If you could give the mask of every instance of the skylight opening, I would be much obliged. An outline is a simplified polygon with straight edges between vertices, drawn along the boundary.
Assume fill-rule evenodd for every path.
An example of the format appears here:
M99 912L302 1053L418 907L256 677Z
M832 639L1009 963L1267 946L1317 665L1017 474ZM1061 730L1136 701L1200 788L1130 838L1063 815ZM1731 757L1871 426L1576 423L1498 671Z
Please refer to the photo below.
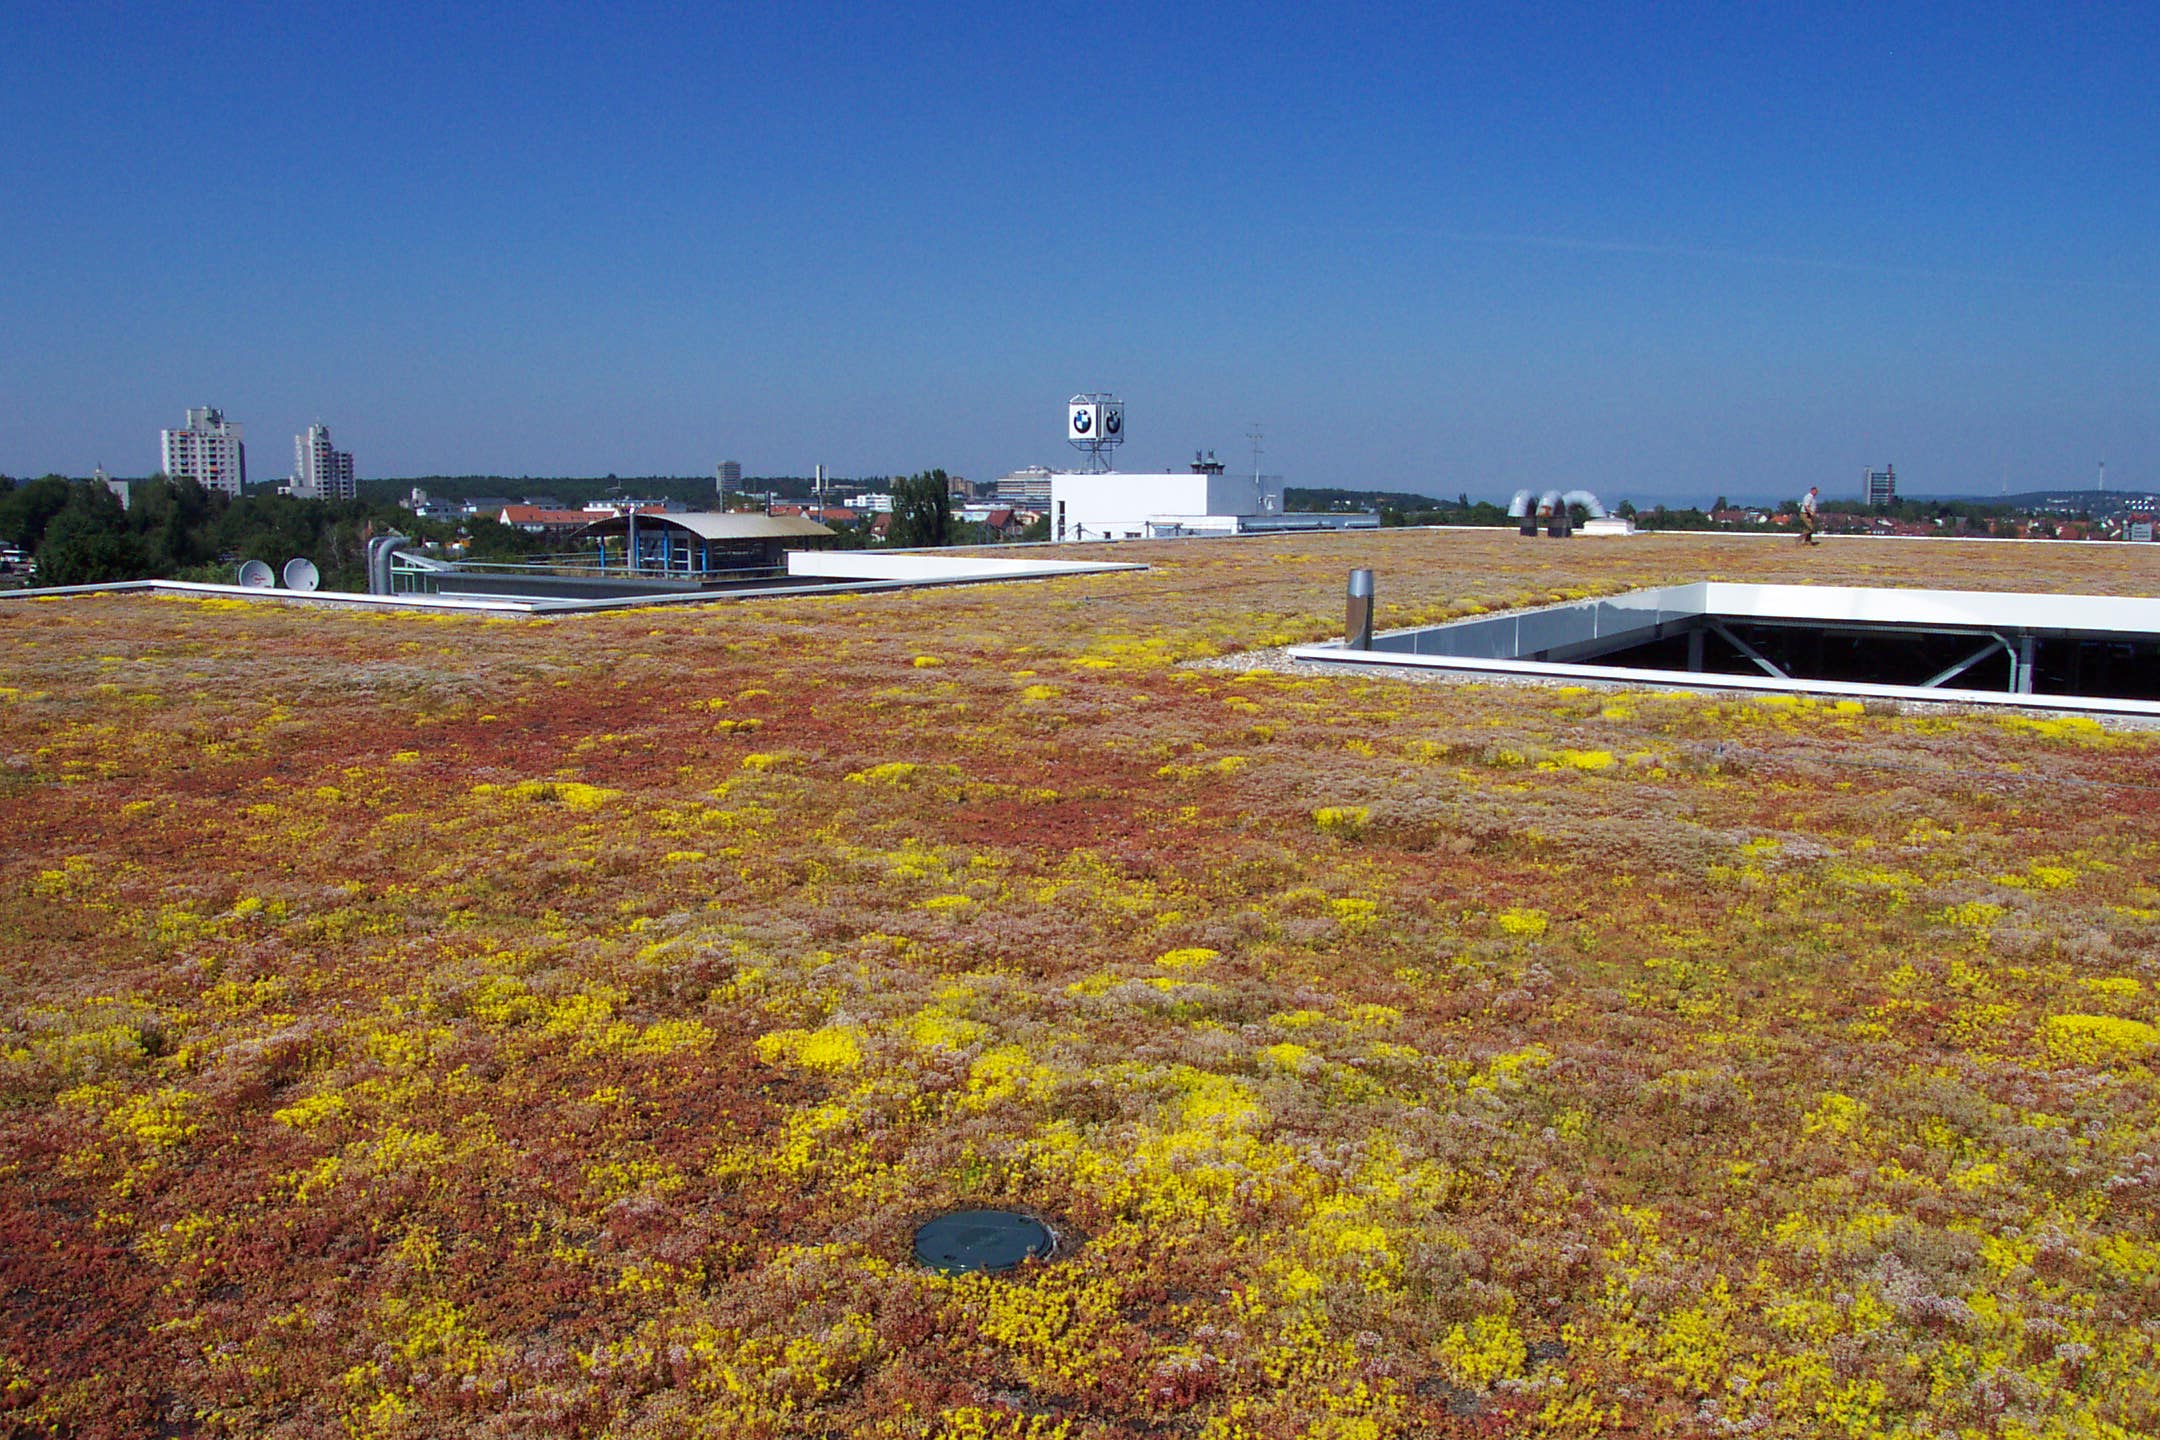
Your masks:
M1349 644L1302 647L1291 652L1300 659L1692 688L1759 690L2160 715L2160 598L1735 584L1708 581L1378 635L1366 650Z

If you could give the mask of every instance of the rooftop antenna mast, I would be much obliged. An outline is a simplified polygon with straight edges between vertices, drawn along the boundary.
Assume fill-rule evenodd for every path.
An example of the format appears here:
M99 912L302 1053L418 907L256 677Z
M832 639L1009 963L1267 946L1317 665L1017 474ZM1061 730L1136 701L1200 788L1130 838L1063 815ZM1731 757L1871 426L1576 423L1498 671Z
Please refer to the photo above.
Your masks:
M1253 472L1256 488L1260 483L1261 476L1260 467L1260 457L1263 452L1262 444L1263 432L1261 423L1255 419L1247 433L1247 437L1251 442L1253 461Z
M2106 468L2104 459L2099 462L2098 473L2098 489L2104 493L2106 489Z

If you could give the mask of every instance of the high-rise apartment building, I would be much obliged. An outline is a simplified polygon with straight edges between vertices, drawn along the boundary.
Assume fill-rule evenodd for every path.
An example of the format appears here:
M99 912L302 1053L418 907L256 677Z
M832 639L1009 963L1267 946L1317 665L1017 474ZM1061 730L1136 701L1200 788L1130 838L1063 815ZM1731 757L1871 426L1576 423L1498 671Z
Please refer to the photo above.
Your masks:
M1050 503L1055 472L1040 466L1028 466L1009 473L989 483L989 498L1004 503L1043 507Z
M97 466L94 471L92 479L94 484L104 487L118 502L123 512L131 508L132 481L110 477L101 466Z
M1872 506L1889 506L1896 502L1894 465L1886 464L1882 470L1865 470L1865 491L1867 503Z
M327 426L317 421L303 434L295 437L295 467L288 491L297 498L341 500L356 497L356 483L352 453L334 449Z
M161 471L173 481L192 478L208 490L219 491L237 499L246 481L245 456L241 425L226 421L221 410L210 407L189 408L186 428L162 430Z

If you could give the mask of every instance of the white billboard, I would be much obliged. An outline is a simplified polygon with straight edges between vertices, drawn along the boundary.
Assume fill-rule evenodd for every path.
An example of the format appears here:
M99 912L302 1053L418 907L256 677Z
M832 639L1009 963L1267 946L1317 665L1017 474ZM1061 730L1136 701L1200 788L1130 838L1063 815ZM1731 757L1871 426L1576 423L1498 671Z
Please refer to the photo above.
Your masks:
M1073 441L1093 442L1102 438L1102 405L1090 399L1076 397L1068 406L1068 440Z

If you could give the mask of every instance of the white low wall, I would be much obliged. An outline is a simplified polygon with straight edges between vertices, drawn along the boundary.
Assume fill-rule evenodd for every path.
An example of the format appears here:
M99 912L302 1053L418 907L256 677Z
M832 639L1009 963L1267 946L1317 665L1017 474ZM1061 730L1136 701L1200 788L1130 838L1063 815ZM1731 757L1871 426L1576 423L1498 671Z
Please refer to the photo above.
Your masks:
M792 551L787 554L789 576L871 581L925 582L1034 578L1148 568L1141 564L1065 561L1044 559L979 557L932 551L892 553L865 551Z
M349 608L408 609L502 613L529 613L533 607L526 602L493 598L403 594L387 596L329 590L303 591L274 587L259 587L153 579L55 587L0 591L0 601L27 602L58 597L132 593L157 594L210 599L217 598Z
M737 590L679 592L603 599L401 594L385 596L323 590L308 592L274 588L143 579L82 586L0 591L0 604L106 593L145 593L314 605L523 615L584 613L619 609L750 600L809 593L833 593L831 589L791 587L785 581ZM944 550L891 553L830 551L788 553L789 577L842 582L843 591L1046 578L1149 569L1145 564L972 556Z

